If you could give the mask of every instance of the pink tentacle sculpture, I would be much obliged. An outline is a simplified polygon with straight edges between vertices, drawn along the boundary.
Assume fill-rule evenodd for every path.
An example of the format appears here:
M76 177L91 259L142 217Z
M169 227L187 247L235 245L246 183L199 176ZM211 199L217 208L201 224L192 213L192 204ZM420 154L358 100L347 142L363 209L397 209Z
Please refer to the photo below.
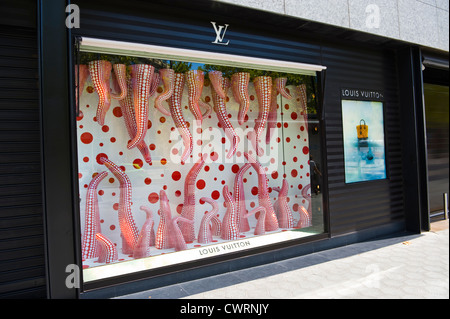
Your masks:
M162 81L164 86L164 91L156 98L154 103L155 107L156 108L162 113L167 116L171 116L171 112L168 111L164 108L162 103L167 100L170 99L173 93L174 89L174 83L175 75L174 70L170 69L160 69L159 72Z
M293 228L294 226L293 214L287 201L287 198L289 187L287 180L283 178L282 186L281 188L277 187L274 187L273 190L279 192L279 196L277 201L275 202L274 207L279 223L280 228Z
M223 90L223 86L222 85L223 81L223 77L222 72L218 71L210 71L208 74L212 85L215 91L222 99L226 99L226 94Z
M100 158L100 163L104 164L114 175L118 180L120 184L120 195L118 211L118 216L122 239L122 252L125 254L132 254L139 235L138 229L133 218L131 210L132 190L131 182L128 176L115 164L107 158Z
M266 145L270 144L271 139L275 130L276 130L277 124L277 117L278 113L277 108L278 104L277 89L277 84L273 82L272 89L271 100L269 112L267 120L266 141Z
M204 215L201 222L200 227L200 229L198 235L198 243L205 244L209 243L213 241L213 235L212 231L211 222L214 216L217 214L218 210L218 204L213 200L209 198L203 197L200 200L200 202L206 202L210 204L213 208L213 209Z
M309 189L310 191L311 185L312 184L308 184L303 188L301 192L303 197L308 203L308 205L307 210L310 215L311 213L311 196L312 195L308 194Z
M263 132L267 121L271 103L272 91L272 78L269 76L259 76L254 79L254 83L259 105L259 110L258 117L255 121L254 131L249 132L248 136L258 156L262 155L264 151L259 145L261 138Z
M250 73L244 72L239 72L232 75L232 80L231 78L233 95L235 99L239 104L238 121L239 125L243 124L250 105L250 100L249 96L248 89L250 78Z
M128 93L124 99L118 101L122 112L128 134L131 139L135 137L137 132L137 127L134 108L133 102L132 85L131 76L127 76L126 80ZM139 150L144 158L145 162L151 165L152 161L150 151L147 143L143 140L136 146ZM117 81L113 79L113 85L116 91L119 89L119 85Z
M155 94L158 87L161 79L159 73L157 72L153 72L153 77L151 83L150 91L149 93L149 97L151 97Z
M111 104L111 100L110 87L109 83L111 72L111 62L104 60L96 60L88 63L89 71L94 87L97 92L99 97L99 101L96 114L97 122L102 126L104 125L105 119L106 114L109 109Z
M214 215L211 220L212 222L211 231L213 236L221 236L222 223L218 217L216 216L218 215Z
M160 210L157 212L160 216L160 222L157 230L155 246L158 249L165 249L174 248L170 246L169 237L170 224L172 220L172 216L170 207L168 199L166 194L164 190L160 190Z
M132 78L133 92L135 115L137 127L136 136L128 143L127 148L131 149L135 147L144 140L148 127L148 107L151 83L153 78L154 68L152 65L144 64L136 64L131 66L132 70Z
M238 215L239 223L239 232L246 232L250 230L250 228L248 220L245 216L247 212L245 202L245 196L243 182L243 176L247 170L251 167L251 164L247 163L240 168L235 177L234 186L234 200L237 206Z
M252 210L252 211L245 215L246 218L250 217L250 216L259 212L258 216L257 217L257 225L256 225L254 234L257 235L263 235L266 233L265 224L266 214L266 210L264 207L260 206Z
M98 262L101 263L111 263L118 260L118 254L117 249L113 242L101 233L97 233L95 236L96 241L97 240L101 247L101 251L99 255Z
M302 206L300 208L300 218L296 228L303 228L312 226L312 221L310 213Z
M305 125L306 131L308 131L308 121L307 102L307 94L306 85L304 84L297 86L297 91L299 95L300 101L300 107L302 111Z
M292 99L292 96L288 93L286 88L287 78L276 78L275 83L277 88L277 92L281 94L284 97L289 100Z
M199 121L200 126L201 125L203 118L202 114L200 110L199 102L203 88L204 80L204 72L199 70L191 70L185 73L186 81L188 85L189 108L194 116L195 120Z
M239 233L238 214L236 204L229 193L228 186L225 185L223 189L223 194L227 208L225 215L222 222L221 238L225 240L235 240L239 239L240 234Z
M155 235L153 227L154 225L154 220L152 215L152 211L148 207L142 206L139 208L146 213L146 219L141 229L140 233L133 251L133 257L136 259L140 258L144 258L150 256L150 246L154 245ZM153 238L153 243L151 242Z
M199 106L202 108L206 109L204 113L202 114L202 118L208 117L211 114L212 108L209 104L205 102L201 99L199 101Z
M115 79L115 81L118 85L119 89L115 88L116 92L117 90L121 94L111 93L111 97L114 99L118 100L122 100L126 97L128 92L127 89L127 82L126 65L124 64L114 64L113 67L115 77L113 77L113 82Z
M183 165L189 157L193 150L193 139L185 120L183 116L182 109L181 101L184 87L184 75L181 73L175 73L174 84L174 91L170 99L169 105L172 118L179 132L182 137L184 146L184 150L180 160Z
M91 181L88 186L86 198L85 219L85 227L82 242L82 259L88 259L98 257L100 250L99 244L96 242L95 237L96 234L101 232L100 225L99 211L98 204L97 192L97 188L99 184L108 174L108 172L104 171L95 176Z
M178 216L173 218L170 224L171 226L169 236L169 240L171 243L170 245L175 248L175 251L180 251L185 250L187 249L187 245L179 226L178 223L181 223L185 225L188 224L193 226L194 222L194 220L189 220L180 216Z
M229 119L228 114L226 110L226 98L221 98L214 85L211 92L214 105L214 109L217 115L218 120L230 142L230 149L227 154L227 158L231 158L236 152L238 143L238 137ZM226 96L230 85L228 78L224 78L220 77L218 80L218 84Z
M75 79L78 79L75 84L76 90L75 99L76 97L76 106L79 107L78 100L80 98L81 98L83 91L84 93L84 88L86 81L89 76L89 69L87 65L75 65Z
M287 92L286 87L287 78L276 78L273 84L272 89L272 93L270 109L267 122L266 144L270 144L270 141L276 128L277 122L277 97L278 93L279 93L288 100L292 99L292 96Z
M205 162L207 154L203 154L203 155L193 166L188 173L185 180L184 189L184 201L181 213L181 216L185 219L190 221L194 221L195 213L195 203L196 205L195 197L196 179L202 168ZM195 234L194 225L190 223L184 223L180 225L181 231L186 242L193 242L195 239Z
M244 156L249 162L258 174L258 196L259 206L263 206L266 210L266 216L265 225L266 231L273 231L278 230L279 224L272 204L270 198L268 190L268 182L266 174L264 169L258 161L250 155L244 151Z

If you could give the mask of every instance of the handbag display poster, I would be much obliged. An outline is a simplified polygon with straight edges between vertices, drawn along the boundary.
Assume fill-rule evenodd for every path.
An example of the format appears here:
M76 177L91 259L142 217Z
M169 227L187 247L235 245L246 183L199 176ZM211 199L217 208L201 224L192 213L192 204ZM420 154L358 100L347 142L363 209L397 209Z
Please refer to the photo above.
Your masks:
M386 179L385 148L384 127L383 106L383 102L350 100L342 100L343 135L344 143L345 182L350 183Z

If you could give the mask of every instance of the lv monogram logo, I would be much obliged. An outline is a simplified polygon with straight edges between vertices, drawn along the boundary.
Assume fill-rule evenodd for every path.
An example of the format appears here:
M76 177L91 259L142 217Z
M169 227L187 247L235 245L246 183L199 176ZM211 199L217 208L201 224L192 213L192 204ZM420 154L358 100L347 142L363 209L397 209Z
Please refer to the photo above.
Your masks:
M223 45L228 45L230 41L228 40L227 42L223 42L224 40L225 34L229 25L227 24L226 23L223 27L222 25L217 26L216 23L216 22L211 21L212 26L213 25L216 35L216 39L211 43Z

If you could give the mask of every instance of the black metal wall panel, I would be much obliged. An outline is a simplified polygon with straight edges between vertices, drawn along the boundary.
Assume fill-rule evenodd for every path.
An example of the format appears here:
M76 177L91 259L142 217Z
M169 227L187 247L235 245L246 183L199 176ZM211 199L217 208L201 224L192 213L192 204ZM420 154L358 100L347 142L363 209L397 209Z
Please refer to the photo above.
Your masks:
M378 49L370 49L352 45L325 44L323 48L322 63L327 66L327 79L325 95L326 135L326 150L328 166L329 203L331 230L332 235L347 233L404 219L403 196L403 186L401 152L401 140L399 104L396 71L396 58L395 51ZM386 150L387 179L383 180L352 184L345 184L342 114L340 92L343 87L383 90L385 94L384 111Z
M1 1L2 17L0 24L0 298L46 298L45 274L44 239L42 197L41 186L40 133L37 32L36 23L36 2L32 0L22 0L18 1Z
M163 1L134 1L120 2L79 0L78 4L81 12L81 28L72 30L77 35L209 51L324 65L328 67L325 93L326 159L328 167L330 224L332 236L387 224L404 219L400 121L396 59L395 51L391 49L373 49L377 40L367 40L366 46L351 40L357 38L351 31L334 32L339 36L339 44L333 44L333 34L327 35L323 32L314 34L309 23L295 22L286 17L272 15L262 22L262 15L244 9L234 10L222 5L205 5L204 9L194 0L195 11L179 6L176 11L160 3ZM389 179L353 185L345 185L344 162L340 92L340 87L350 87L383 90L385 94L385 124L387 173ZM230 23L226 36L231 41L229 46L214 45L215 34L210 21L215 21L220 24Z

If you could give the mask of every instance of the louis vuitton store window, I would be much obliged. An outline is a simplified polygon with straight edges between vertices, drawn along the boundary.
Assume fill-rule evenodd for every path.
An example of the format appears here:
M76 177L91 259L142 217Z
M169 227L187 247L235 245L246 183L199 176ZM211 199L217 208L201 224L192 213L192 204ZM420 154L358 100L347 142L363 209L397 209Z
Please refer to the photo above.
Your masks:
M326 217L324 213L320 108L317 74L325 68L320 66L223 54L87 38L82 38L75 66L76 119L79 199L80 251L83 269L83 282L88 283L129 274L202 261L206 263L213 258L231 256L274 245L297 241L324 233Z

